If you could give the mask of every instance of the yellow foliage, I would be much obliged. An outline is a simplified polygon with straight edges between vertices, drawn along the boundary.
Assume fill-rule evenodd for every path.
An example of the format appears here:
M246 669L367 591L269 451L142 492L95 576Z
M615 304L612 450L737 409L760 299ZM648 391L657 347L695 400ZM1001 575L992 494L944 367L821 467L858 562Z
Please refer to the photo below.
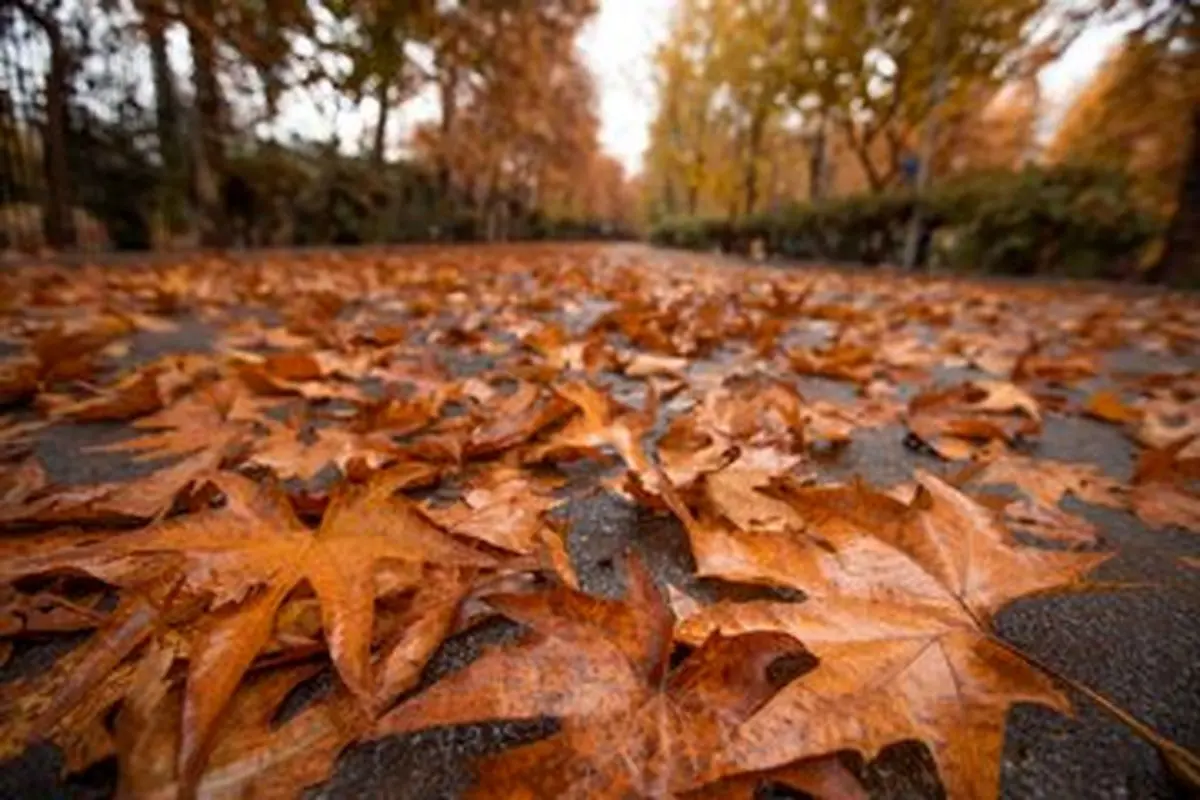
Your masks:
M1045 154L1050 162L1085 162L1126 170L1133 178L1141 201L1150 209L1166 217L1175 205L1179 177L1184 167L1191 110L1200 99L1200 81L1194 73L1189 76L1182 59L1165 48L1132 40L1112 55L1075 100L1057 130Z

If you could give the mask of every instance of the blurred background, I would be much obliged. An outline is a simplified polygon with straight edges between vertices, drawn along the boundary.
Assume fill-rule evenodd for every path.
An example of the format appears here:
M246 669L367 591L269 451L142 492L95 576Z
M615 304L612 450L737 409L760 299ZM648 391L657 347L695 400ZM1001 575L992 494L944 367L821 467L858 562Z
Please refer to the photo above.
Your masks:
M1200 268L1200 2L1193 0L333 0L3 0L0 4L0 249L10 253L561 239L649 238L658 244L827 261L1198 283Z

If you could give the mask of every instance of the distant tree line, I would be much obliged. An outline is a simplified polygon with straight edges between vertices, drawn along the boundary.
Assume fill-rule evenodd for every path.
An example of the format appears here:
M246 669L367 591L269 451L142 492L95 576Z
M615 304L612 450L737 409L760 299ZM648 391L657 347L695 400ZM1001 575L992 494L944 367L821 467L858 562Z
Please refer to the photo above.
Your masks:
M821 4L800 0L678 0L669 33L654 58L660 104L653 124L642 185L645 214L661 240L701 244L763 229L805 231L819 220L831 238L888 208L887 220L921 220L947 228L952 218L935 212L938 201L912 203L923 174L935 190L938 185L991 182L997 192L975 206L992 221L999 206L1025 225L1003 234L1043 243L1054 226L1046 223L1046 199L1061 191L1075 197L1075 179L1051 190L1054 179L1086 171L1099 186L1127 185L1134 204L1125 215L1094 214L1084 206L1069 203L1079 230L1129 223L1132 237L1111 230L1087 239L1153 240L1140 259L1117 258L1134 274L1200 285L1200 5L1193 0L851 0ZM1128 27L1126 39L1049 137L1038 125L1047 118L1037 76L1084 32L1109 23ZM953 215L960 241L976 241L992 222ZM1118 193L1090 191L1083 196L1125 201ZM792 247L807 236L771 237ZM1145 237L1147 217L1162 235ZM825 252L826 246L804 246L805 252Z
M454 3L416 0L11 0L0 7L0 248L251 246L622 235L633 223L627 182L619 164L599 150L595 87L575 45L579 32L597 10L596 0L464 0ZM408 102L422 92L436 99L437 117L403 136L398 124ZM322 114L323 134L280 130L287 111L303 105ZM364 122L362 138L347 141L348 118Z

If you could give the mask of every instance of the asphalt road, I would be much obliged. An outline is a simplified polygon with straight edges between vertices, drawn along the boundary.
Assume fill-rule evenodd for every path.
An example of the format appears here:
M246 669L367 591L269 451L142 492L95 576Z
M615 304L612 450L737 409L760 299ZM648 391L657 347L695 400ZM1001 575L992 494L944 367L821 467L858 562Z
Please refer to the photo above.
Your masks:
M1200 571L1178 563L1179 556L1200 556L1200 537L1181 531L1150 531L1130 514L1079 504L1069 508L1101 525L1107 543L1119 553L1095 577L1138 584L1134 589L1018 601L995 620L1001 635L1056 669L1108 696L1164 735L1193 750L1200 750ZM1016 707L1010 716L1003 762L1002 796L1009 798L1168 798L1182 796L1153 750L1080 696L1074 719L1035 707ZM472 758L544 735L555 728L553 719L530 723L485 724L433 730L357 746L345 753L331 782L311 792L312 797L448 798L458 796L469 781ZM609 494L585 493L564 509L572 524L567 546L586 589L611 595L621 589L613 558L629 548L643 553L656 577L696 593L718 595L727 589L696 584L683 531L676 522L640 510ZM121 439L127 433L115 424L52 427L39 441L38 451L55 480L72 483L133 478L147 468L117 456L80 453L82 446ZM0 766L0 797L104 798L114 791L115 770L105 764L77 777L61 778L59 756L44 745ZM1129 478L1133 457L1131 444L1111 426L1078 418L1050 415L1037 456L1093 462L1116 478ZM857 432L853 443L837 462L818 467L832 478L857 473L882 486L909 478L914 467L938 468L935 459L905 448L903 428ZM940 797L941 791L931 759L923 746L911 743L891 747L865 768L865 779L876 797ZM448 641L429 668L426 682L468 663L485 643L503 640L516 631L512 624L494 623ZM191 321L172 334L140 334L129 357L132 362L162 353L206 349L212 329ZM24 646L0 673L0 681L46 668L69 642ZM801 390L836 394L840 387L817 382Z

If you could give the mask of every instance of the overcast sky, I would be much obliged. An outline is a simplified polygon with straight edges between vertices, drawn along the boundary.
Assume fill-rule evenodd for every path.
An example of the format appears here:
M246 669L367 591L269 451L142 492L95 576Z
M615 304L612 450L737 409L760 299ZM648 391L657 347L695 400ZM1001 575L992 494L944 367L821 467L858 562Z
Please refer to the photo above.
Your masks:
M602 123L601 140L605 149L618 158L631 174L640 170L656 102L651 77L651 57L658 43L666 37L674 0L602 0L601 12L585 31L579 43L597 80ZM1119 28L1096 28L1080 38L1060 61L1043 71L1041 78L1045 108L1045 130L1051 130L1077 91L1081 88L1123 33ZM281 129L299 132L310 137L327 137L331 120L327 112L319 112L311 103L297 102L284 109ZM406 138L416 123L437 117L437 104L432 92L426 92L407 104L390 136L398 143ZM375 116L368 102L360 110L343 110L337 124L345 144L351 147L365 139L364 128Z

